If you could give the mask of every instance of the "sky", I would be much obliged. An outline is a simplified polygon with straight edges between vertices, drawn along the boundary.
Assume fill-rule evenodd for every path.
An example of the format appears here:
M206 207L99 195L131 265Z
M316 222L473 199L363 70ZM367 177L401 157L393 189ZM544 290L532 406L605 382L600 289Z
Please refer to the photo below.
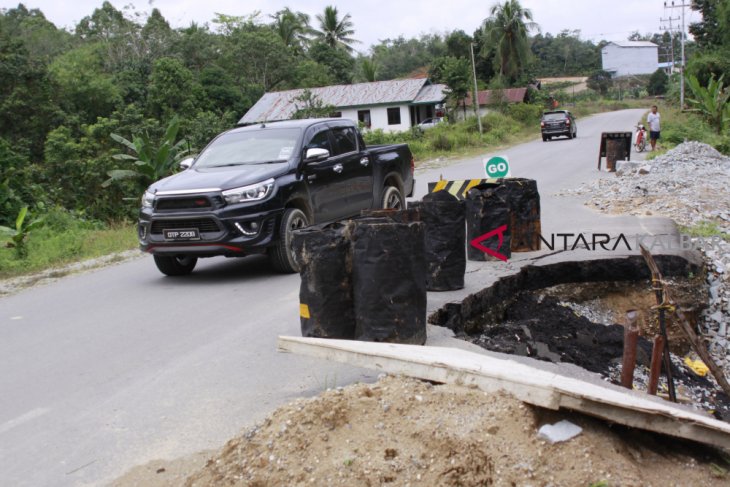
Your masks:
M335 5L341 13L350 13L355 27L355 36L361 43L355 47L358 51L367 52L368 48L383 39L402 36L409 38L425 33L439 33L460 29L471 35L484 19L489 16L489 10L498 0L421 0L417 1L395 0L351 0L347 1L327 0L206 0L110 0L118 10L132 4L136 11L145 14L157 7L174 28L185 27L193 21L199 23L209 22L217 12L232 15L248 15L256 11L261 11L263 20L268 21L267 16L286 6L310 14L315 25L314 15L321 12L328 5ZM660 18L679 17L681 9L664 9L664 0L521 0L521 4L532 11L534 21L539 24L541 32L556 34L565 29L581 31L581 38L596 41L602 40L625 40L634 31L645 33L659 32ZM53 0L24 0L26 8L39 8L48 19L58 26L72 29L77 22L102 4L104 0L76 0L72 2ZM700 20L700 13L686 9L686 23ZM0 8L6 9L16 7L19 1L0 0Z

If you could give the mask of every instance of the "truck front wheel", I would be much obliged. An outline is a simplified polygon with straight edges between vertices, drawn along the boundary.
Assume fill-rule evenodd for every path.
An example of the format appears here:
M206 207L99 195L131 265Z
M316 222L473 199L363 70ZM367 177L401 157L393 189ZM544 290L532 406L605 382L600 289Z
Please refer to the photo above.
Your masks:
M272 265L277 271L285 273L292 273L299 272L299 267L294 256L291 244L293 231L297 229L303 228L310 225L304 212L296 208L287 208L282 216L279 231L279 238L275 246L269 248L269 258Z
M393 186L389 186L384 189L382 204L382 209L388 209L403 210L405 206L403 198L398 188Z
M198 259L194 256L178 255L172 256L154 255L154 260L157 267L162 273L168 276L178 276L187 275L191 273L195 267Z

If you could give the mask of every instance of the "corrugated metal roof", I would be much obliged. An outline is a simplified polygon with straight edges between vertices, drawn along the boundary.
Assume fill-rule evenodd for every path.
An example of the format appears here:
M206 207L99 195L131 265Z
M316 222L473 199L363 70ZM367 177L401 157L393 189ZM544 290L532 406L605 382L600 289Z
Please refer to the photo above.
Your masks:
M447 85L443 84L431 84L423 87L415 98L411 103L419 104L442 103L445 99L447 95L443 91L447 89Z
M649 41L613 41L608 44L613 44L622 47L658 47L657 45Z
M331 105L339 108L394 103L411 103L418 99L418 103L437 102L443 101L445 97L442 92L446 85L429 85L427 79L404 79L345 85L339 85L308 89L325 105ZM248 124L266 121L286 120L291 118L297 109L297 99L305 90L303 89L267 93L240 119L239 124ZM440 91L441 97L437 98Z
M503 95L508 103L519 103L524 102L527 92L527 88L509 88L502 90L482 90L478 91L478 98L479 106L490 105L488 104L496 103L499 99L499 94L501 91ZM472 102L471 93L469 93L465 100L466 106L471 106Z

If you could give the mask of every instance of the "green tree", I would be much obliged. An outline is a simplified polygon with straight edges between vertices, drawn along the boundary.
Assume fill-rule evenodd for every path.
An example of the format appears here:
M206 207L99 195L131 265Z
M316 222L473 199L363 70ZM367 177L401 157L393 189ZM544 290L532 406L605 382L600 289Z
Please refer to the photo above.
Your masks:
M149 93L149 105L153 115L165 118L174 113L182 113L189 114L193 112L193 95L194 81L192 73L178 59L170 58L162 58L155 62L150 78Z
M434 59L448 55L446 46L442 37L437 34L429 34L415 38L407 39L402 36L392 39L381 40L378 44L372 47L372 57L378 65L378 79L385 80L411 76L414 72L431 65Z
M337 7L333 6L327 6L322 14L317 14L316 17L319 23L320 29L312 31L316 39L333 48L341 48L349 52L353 52L352 43L360 42L351 37L354 33L353 25L350 14L345 14L340 20Z
M689 30L699 47L713 49L721 47L730 47L730 0L694 0L690 3L692 9L701 13L701 20L690 24Z
M178 117L172 118L160 143L156 144L147 133L137 134L131 141L117 134L111 134L112 139L126 147L132 154L126 153L113 155L114 160L131 162L136 167L132 169L118 169L107 172L110 178L104 183L105 188L109 186L112 182L132 178L141 178L146 185L171 174L177 169L179 161L190 152L185 139L176 140L180 126Z
M272 26L287 47L291 47L298 51L302 51L309 41L307 36L311 33L310 18L307 14L300 12L294 12L287 7L270 16L273 20Z
M141 38L144 44L145 55L152 60L165 56L170 51L174 38L178 35L171 28L168 22L157 8L154 7L141 31Z
M81 46L65 53L55 59L49 67L49 73L52 80L58 88L57 96L63 108L68 112L80 114L84 122L92 122L98 117L109 115L121 100L121 94L114 82L113 77L106 73L103 66L103 52L98 44L90 44Z
M687 100L689 104L695 107L701 112L716 131L717 134L721 134L727 127L730 116L730 90L723 87L723 78L715 79L714 75L706 87L702 86L696 77L690 75L687 78L687 85L690 89L694 97Z
M667 90L669 79L667 73L662 69L658 69L650 76L647 88L648 94L653 96L665 94Z
M454 30L446 36L444 41L447 49L447 55L457 58L461 57L466 58L470 58L471 54L471 44L474 40L462 30Z
M328 66L319 63L310 59L304 59L297 64L294 70L292 77L294 82L291 84L291 88L311 88L332 85L337 83Z
M219 64L230 73L238 85L256 85L264 91L269 91L290 79L296 64L293 52L285 45L283 40L268 26L246 26L235 30L224 39L223 53Z
M352 82L355 69L355 60L348 52L343 49L335 48L320 42L315 42L310 48L308 52L311 59L322 65L327 66L330 76L336 83L343 84L348 84Z
M103 52L101 56L105 67L108 71L113 72L131 61L138 61L145 55L140 33L141 27L125 17L124 13L116 9L110 2L105 1L100 8L95 9L91 16L84 17L78 24L75 29L76 36L88 43L97 43Z
M362 74L364 80L368 82L372 82L376 81L377 77L378 66L376 61L372 57L362 57L360 61L360 70Z
M305 89L300 95L294 98L296 109L292 117L294 119L319 118L327 118L337 109L331 105L325 105L321 99L312 93L310 89Z
M21 153L35 161L42 160L45 136L50 129L60 118L53 88L49 79L46 66L37 59L33 59L22 41L10 36L3 27L5 18L0 15L0 134L8 141L12 143L15 151Z
M495 59L496 66L500 75L513 81L517 79L521 71L527 62L529 53L528 36L529 31L538 27L532 20L533 19L531 11L522 7L518 0L506 0L504 4L494 5L490 10L490 17L484 21L483 28L486 36L495 47L497 55Z
M588 88L596 91L603 95L607 94L609 89L613 83L611 75L608 71L599 70L595 72L588 78L587 83Z
M445 92L447 96L447 103L454 109L461 106L466 116L466 107L464 101L472 86L472 76L470 62L464 58L458 58L450 56L445 56L435 60L430 71L431 78L436 82L444 83L449 87Z
M28 10L22 3L15 8L0 12L0 31L4 31L12 38L20 42L26 49L30 58L47 64L56 56L68 49L72 41L72 35L64 29L58 29L52 22L48 21L40 10L36 9Z
M31 232L43 226L44 222L42 218L33 219L32 221L26 221L28 214L28 206L22 208L18 214L14 228L0 226L0 234L4 234L8 239L6 243L6 247L14 248L16 253L16 258L23 259L27 257L27 250L26 241Z

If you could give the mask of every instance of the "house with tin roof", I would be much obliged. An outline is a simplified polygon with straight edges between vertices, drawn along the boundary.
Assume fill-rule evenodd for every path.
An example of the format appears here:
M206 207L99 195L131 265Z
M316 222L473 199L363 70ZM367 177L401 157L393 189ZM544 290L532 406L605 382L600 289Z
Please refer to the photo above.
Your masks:
M511 88L496 90L481 90L477 92L478 109L480 117L488 113L494 105L505 103L507 104L522 103L526 102L528 90L525 86L520 88ZM470 92L464 100L462 106L457 108L454 113L457 119L462 120L466 117L470 117L474 115L472 104L472 93Z
M335 112L331 116L347 118L363 124L367 128L394 132L407 130L424 120L436 116L442 116L446 85L431 83L427 78L404 79L322 87L309 89L313 97L326 106L335 106ZM257 102L240 120L238 124L243 125L291 119L296 111L301 108L301 98L305 89L296 89L284 91L265 93Z
M646 41L614 41L607 44L601 49L602 57L602 66L603 70L609 72L615 77L631 75L650 74L655 72L659 68L658 57L658 46L652 42Z

